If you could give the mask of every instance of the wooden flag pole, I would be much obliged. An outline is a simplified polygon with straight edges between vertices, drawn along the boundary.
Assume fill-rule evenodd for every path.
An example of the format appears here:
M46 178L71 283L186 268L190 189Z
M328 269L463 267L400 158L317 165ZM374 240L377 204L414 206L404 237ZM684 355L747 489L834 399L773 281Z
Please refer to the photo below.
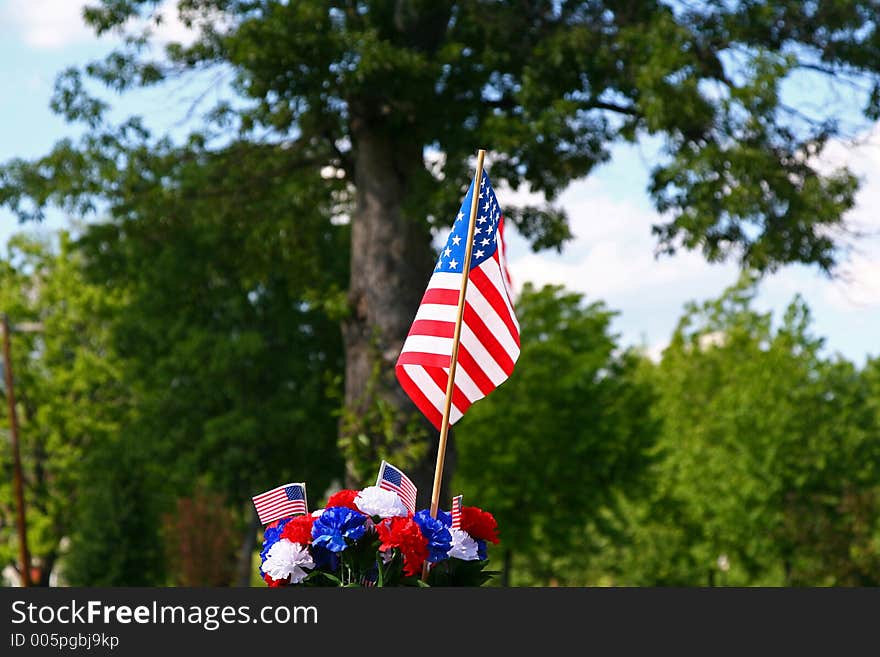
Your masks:
M473 187L473 191L462 276L452 348L444 411L442 418L435 471L430 512L433 519L437 517L442 476L443 472L454 386L466 293L468 284L474 234L482 176L485 150L479 149L477 156L477 163Z

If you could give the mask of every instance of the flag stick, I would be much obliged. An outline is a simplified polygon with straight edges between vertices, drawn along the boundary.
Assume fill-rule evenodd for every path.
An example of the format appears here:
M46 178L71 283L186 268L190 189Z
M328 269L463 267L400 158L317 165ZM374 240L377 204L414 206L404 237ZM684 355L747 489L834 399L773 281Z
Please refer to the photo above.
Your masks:
M475 175L468 230L462 276L452 348L444 411L442 418L430 509L432 519L437 517L442 476L444 464L455 376L456 371L466 293L468 282L475 226L481 184L485 150L479 149L477 157L477 165Z

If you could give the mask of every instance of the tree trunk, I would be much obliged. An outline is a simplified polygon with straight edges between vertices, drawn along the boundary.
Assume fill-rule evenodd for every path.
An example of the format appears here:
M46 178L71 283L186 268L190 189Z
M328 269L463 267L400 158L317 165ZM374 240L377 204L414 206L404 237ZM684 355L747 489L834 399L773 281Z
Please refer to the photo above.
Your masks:
M236 579L235 584L239 587L246 587L250 586L253 568L253 553L256 547L256 537L259 526L258 518L252 504L246 504L249 517L247 525L240 549L238 562L236 570Z
M345 412L339 429L346 455L346 485L355 488L371 482L383 457L406 471L419 489L419 507L429 505L438 435L401 389L394 374L394 366L427 285L435 261L425 209L407 206L408 192L424 169L421 145L401 142L368 120L352 120L354 179L357 191L351 226L350 314L343 326L346 359L345 386ZM450 442L444 475L444 482L454 469L454 449Z

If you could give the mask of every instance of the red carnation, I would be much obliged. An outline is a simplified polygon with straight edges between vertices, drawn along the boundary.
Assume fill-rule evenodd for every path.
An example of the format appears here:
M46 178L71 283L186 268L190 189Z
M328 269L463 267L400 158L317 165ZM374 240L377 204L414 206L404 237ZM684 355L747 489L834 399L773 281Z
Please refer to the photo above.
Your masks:
M355 497L358 495L359 491L347 489L343 489L336 493L329 498L325 507L344 507L355 511L360 512L354 502Z
M267 572L264 576L264 581L272 588L283 587L289 585L289 579L273 579Z
M399 548L404 558L404 573L412 576L420 574L424 562L429 555L428 542L418 525L409 517L394 517L382 520L377 527L381 542L380 549L385 550Z
M292 542L304 545L310 544L312 538L311 533L313 524L315 519L310 515L300 515L290 520L285 526L281 533L282 538L286 538Z
M498 545L499 539L497 535L497 523L492 514L477 507L462 507L461 528L469 534L473 539L488 541Z

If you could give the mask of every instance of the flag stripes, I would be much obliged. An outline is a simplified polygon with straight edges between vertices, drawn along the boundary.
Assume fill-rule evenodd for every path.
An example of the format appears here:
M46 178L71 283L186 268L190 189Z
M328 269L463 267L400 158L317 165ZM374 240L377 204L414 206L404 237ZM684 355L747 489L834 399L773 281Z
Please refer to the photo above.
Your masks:
M252 499L261 524L266 525L276 520L294 515L307 513L307 506L306 489L304 483L288 483L253 497Z
M383 460L381 463L376 485L380 488L392 491L396 493L411 514L415 514L417 495L417 488L413 483L402 471Z

